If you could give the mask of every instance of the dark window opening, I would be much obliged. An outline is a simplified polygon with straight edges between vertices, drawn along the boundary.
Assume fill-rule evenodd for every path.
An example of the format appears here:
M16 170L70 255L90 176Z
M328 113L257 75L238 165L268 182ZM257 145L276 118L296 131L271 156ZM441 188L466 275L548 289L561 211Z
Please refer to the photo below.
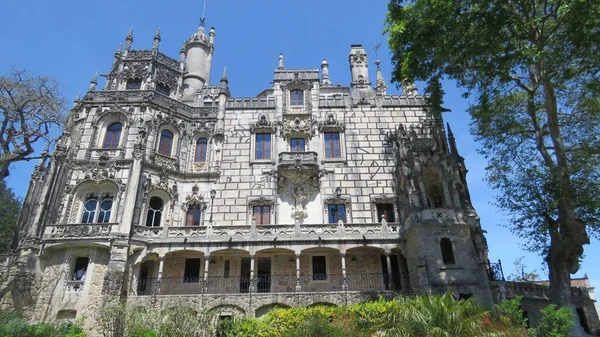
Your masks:
M172 147L174 138L174 134L171 131L167 130L163 130L161 133L158 152L160 155L167 156L171 156Z
M455 260L451 241L447 238L442 238L440 242L440 245L442 253L443 263L447 265L450 265L455 264Z
M108 149L114 149L118 148L122 129L122 124L120 123L114 123L110 125L109 125L106 131L105 137L104 140L103 148Z
M389 203L378 203L377 205L376 203L377 215L377 222L381 221L384 219L388 222L395 222L395 216L393 204Z
M269 205L257 205L253 207L253 215L255 219L255 223L258 224L262 225L266 224L270 224L270 216L271 206Z
M207 149L208 140L205 138L199 138L196 143L196 147L194 161L197 162L204 162L206 161Z
M304 99L303 91L301 90L292 90L290 93L290 102L291 106L302 106L304 103L303 97Z
M199 283L200 267L201 259L199 258L189 258L185 260L184 279L184 283Z
M292 138L290 141L290 147L292 152L304 152L305 150L305 139L303 138Z
M256 138L255 159L260 160L265 160L271 158L271 133L257 133Z
M328 207L328 213L329 223L333 224L337 223L341 220L342 222L346 223L346 212L345 205L343 204L329 204Z
M473 297L473 294L471 293L459 293L459 298L458 296L459 301L461 300L465 301L463 300L467 300L472 297Z
M168 85L161 83L157 83L156 87L156 91L164 95L169 96L170 94L170 89Z
M313 280L326 280L327 278L326 265L326 257L324 256L313 256L312 259L312 266Z
M132 78L134 79L129 79L126 83L126 90L138 90L141 88L142 80L139 78Z
M225 260L224 265L224 278L229 278L230 274L230 260Z
M149 202L146 222L146 226L151 227L160 227L161 223L162 209L163 211L164 203L159 197L152 197Z
M341 158L340 136L339 132L325 132L324 134L325 148L325 152L326 158L334 159L335 158Z
M440 184L434 184L436 183L429 185L427 189L426 188L427 194L427 203L429 208L442 208L444 207L443 202L443 192Z
M77 257L75 261L73 276L72 280L77 281L85 281L87 272L87 270L89 263L89 258L87 257Z
M200 226L201 218L201 209L200 205L196 204L194 204L189 206L186 216L186 226Z

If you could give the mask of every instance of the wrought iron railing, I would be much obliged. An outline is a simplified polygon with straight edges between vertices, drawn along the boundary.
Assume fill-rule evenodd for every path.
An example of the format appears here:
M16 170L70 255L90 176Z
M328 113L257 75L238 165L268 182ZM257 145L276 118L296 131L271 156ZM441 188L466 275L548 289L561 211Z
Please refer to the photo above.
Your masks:
M505 281L505 279L502 267L501 260L497 260L499 261L495 263L493 263L488 260L487 262L487 266L488 276L490 281Z
M232 276L228 277L220 276L216 277L212 276L205 279L201 277L187 278L151 278L139 279L134 282L131 293L139 296L152 295L176 295L209 294L261 293L334 292L348 291L353 292L370 292L403 291L402 284L408 285L405 275L395 275L391 277L384 274L352 274L345 277L341 274L316 274L312 275L303 275L298 278L292 275L255 276L253 279L249 277Z

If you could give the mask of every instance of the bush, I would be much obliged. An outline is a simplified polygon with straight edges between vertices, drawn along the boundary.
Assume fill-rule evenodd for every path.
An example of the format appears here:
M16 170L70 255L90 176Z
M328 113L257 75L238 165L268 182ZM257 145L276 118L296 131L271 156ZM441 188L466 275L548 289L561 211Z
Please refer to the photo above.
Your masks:
M537 330L538 336L543 337L570 337L570 332L574 325L573 316L573 312L568 308L563 308L557 309L556 305L553 304L541 310L541 318L538 323Z
M30 325L13 311L0 311L0 336L5 337L71 337L86 337L80 326L69 322L64 322L60 324L41 323Z

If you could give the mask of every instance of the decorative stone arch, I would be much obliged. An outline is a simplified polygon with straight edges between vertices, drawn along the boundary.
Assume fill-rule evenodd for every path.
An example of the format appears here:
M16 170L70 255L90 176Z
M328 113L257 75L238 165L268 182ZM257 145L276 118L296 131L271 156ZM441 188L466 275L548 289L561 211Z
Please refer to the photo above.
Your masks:
M371 209L373 217L376 223L382 222L383 219L379 218L378 214L379 212L378 207L380 207L379 205L385 204L392 205L394 220L393 222L392 220L387 218L385 219L387 223L394 222L400 222L399 219L399 211L397 206L397 202L396 196L392 195L371 195L371 205L372 205Z
M123 188L121 184L112 180L105 179L103 180L82 180L72 189L73 193L69 194L69 199L67 203L67 211L62 221L66 223L80 223L82 216L84 204L88 198L94 195L100 198L104 196L110 196L113 198L110 217L110 222L116 222L117 217L119 210L120 201L122 197Z
M173 140L171 145L170 154L169 158L176 158L179 156L179 152L180 146L178 146L180 142L181 134L180 130L174 123L166 122L167 123L156 124L156 132L155 143L153 147L153 151L155 155L163 155L159 154L159 150L162 131L166 130L170 131L173 135Z
M153 197L157 197L161 199L163 203L161 214L160 225L155 227L167 227L170 225L170 221L173 210L173 197L169 191L162 187L158 187L151 190L144 194L144 200L143 200L141 221L140 226L146 226L147 224L150 209L149 204L152 200Z
M311 84L297 79L300 74L296 73L296 80L293 81L283 86L284 96L284 111L288 113L302 113L310 111L311 103ZM301 91L303 96L303 100L302 105L291 105L291 96L292 92L297 90Z
M196 209L200 210L201 214L200 213L199 227L203 224L205 218L206 212L205 212L208 207L208 203L207 202L202 195L196 194L192 194L187 197L185 202L181 205L182 213L182 217L181 222L182 226L189 226L187 222L188 218L188 211L191 209Z
M255 317L259 318L263 316L273 309L276 308L291 308L291 306L277 302L276 302L269 304L265 304L255 309Z
M206 310L214 314L218 317L221 316L242 316L246 315L246 313L250 311L246 305L242 305L247 308L244 308L237 303L233 303L236 301L225 298L222 298L219 302L214 304L210 303L205 306Z
M130 128L133 122L127 111L117 106L112 106L104 109L96 109L96 116L93 118L94 130L91 147L96 148L103 148L104 139L105 137L107 128L114 123L122 123L122 128L118 149L125 145L128 138Z
M329 112L326 117L325 120L318 123L319 130L322 132L329 131L337 131L341 132L345 131L345 124L343 120L343 119L338 118L337 114L333 112Z
M254 213L253 211L255 206L270 206L269 222L270 224L274 223L275 206L276 202L275 201L275 197L271 196L262 196L258 197L248 197L247 201L248 207L248 224L255 223Z

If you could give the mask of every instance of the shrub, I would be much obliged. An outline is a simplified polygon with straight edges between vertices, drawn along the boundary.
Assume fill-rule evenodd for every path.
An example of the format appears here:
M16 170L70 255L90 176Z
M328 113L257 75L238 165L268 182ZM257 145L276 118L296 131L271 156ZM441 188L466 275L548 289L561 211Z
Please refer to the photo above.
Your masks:
M557 309L556 305L553 304L541 310L541 318L538 323L537 330L538 336L543 337L570 337L570 332L574 325L573 316L573 312L568 308L563 308Z
M84 333L79 325L68 322L64 322L59 324L41 323L31 325L21 318L14 312L7 311L0 311L0 336L23 337L86 337L86 334Z

